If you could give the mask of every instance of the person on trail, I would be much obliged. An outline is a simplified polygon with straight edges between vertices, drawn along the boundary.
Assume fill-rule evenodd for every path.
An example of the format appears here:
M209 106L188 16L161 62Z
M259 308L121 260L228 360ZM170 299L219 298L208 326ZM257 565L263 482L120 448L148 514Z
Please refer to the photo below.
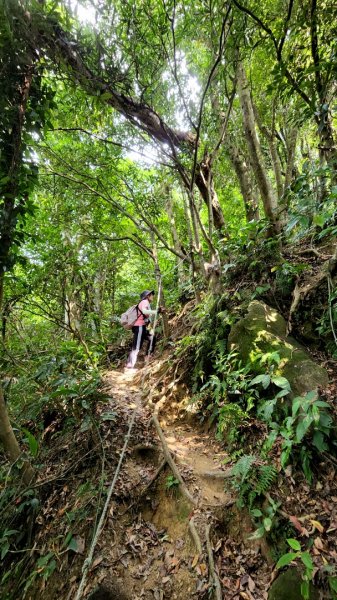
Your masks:
M156 341L156 336L147 329L147 325L150 323L151 317L156 315L157 311L151 309L151 303L154 297L155 292L150 290L144 290L140 296L140 301L137 307L138 318L137 319L132 327L133 337L132 349L129 355L126 368L134 368L137 360L138 354L143 345L143 344L146 339L148 343L146 355L146 360L154 352ZM162 313L162 308L159 306L158 314Z

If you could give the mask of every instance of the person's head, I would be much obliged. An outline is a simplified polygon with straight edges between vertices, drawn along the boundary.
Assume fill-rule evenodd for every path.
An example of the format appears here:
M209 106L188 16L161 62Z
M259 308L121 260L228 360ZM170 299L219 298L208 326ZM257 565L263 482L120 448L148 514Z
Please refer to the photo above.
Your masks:
M151 302L152 302L155 293L154 290L144 290L141 294L140 296L141 300L148 299L150 303Z

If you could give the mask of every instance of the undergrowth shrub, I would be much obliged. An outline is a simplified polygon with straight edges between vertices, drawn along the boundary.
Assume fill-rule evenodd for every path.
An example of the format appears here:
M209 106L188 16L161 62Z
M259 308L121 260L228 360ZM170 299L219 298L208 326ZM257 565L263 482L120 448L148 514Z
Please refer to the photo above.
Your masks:
M31 364L30 371L21 373L11 386L9 403L19 422L21 413L25 413L25 422L32 425L35 431L43 429L45 420L50 420L45 416L52 413L57 414L66 419L74 420L79 424L87 415L92 413L98 400L103 398L100 388L101 378L98 370L89 360L82 346L72 341L67 341L62 343L56 351L44 355ZM22 390L26 390L25 395Z
M258 499L269 490L276 479L278 473L276 467L271 464L265 464L255 455L244 455L234 465L231 470L233 488L238 492L238 505L241 507L246 506L250 509L252 509L256 499Z

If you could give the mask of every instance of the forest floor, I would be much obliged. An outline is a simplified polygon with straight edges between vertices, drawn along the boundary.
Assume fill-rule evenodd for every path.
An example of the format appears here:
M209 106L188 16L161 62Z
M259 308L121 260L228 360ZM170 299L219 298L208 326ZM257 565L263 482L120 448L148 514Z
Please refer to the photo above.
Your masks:
M136 417L105 521L89 572L83 597L94 600L127 600L196 599L266 600L271 582L276 576L275 557L265 539L248 540L256 528L247 510L237 508L235 494L230 483L226 443L216 441L214 429L199 420L191 407L185 386L164 376L170 353L167 349L160 358L135 372L116 369L106 371L103 380L105 400L98 403L95 412L97 430L60 432L44 438L48 451L47 466L36 483L42 489L41 502L43 506L36 521L29 568L35 563L32 582L24 594L14 592L9 598L33 600L74 600L79 586L82 568L116 468L134 410ZM313 486L308 485L303 476L289 470L279 478L278 485L271 493L280 506L279 524L288 537L312 538L315 569L336 562L335 535L337 528L337 486L334 463L323 460L317 467ZM157 415L168 449L194 502L188 500L166 460L163 446L153 422L153 415ZM337 385L333 384L329 394L335 398Z
M109 400L100 407L105 430L102 436L107 462L111 451L118 455L122 449L126 430L135 409L136 417L125 458L114 491L104 529L99 539L87 582L84 597L105 600L122 599L135 600L209 598L213 591L218 598L210 562L214 559L216 578L226 597L234 599L261 600L267 598L267 588L271 578L272 569L264 557L260 542L247 542L246 538L253 529L248 514L236 510L233 495L224 489L227 456L223 445L215 440L214 432L207 431L186 412L177 417L177 410L169 404L164 405L158 417L169 449L189 491L196 500L196 505L192 505L180 492L175 478L165 461L161 443L151 423L151 393L144 399L144 368L135 374L116 370L107 372L104 378L104 388ZM67 553L67 563L61 570L61 578L55 575L39 593L39 598L49 600L60 598L70 600L75 597L80 577L80 570L88 550L93 519L90 517L79 526L75 537L77 548L75 553ZM107 463L106 468L106 487L110 484L113 472ZM115 415L114 421L104 421L104 415ZM211 546L207 547L207 528L210 532ZM67 570L67 582L62 576L62 570ZM191 526L197 533L197 539L191 531ZM156 362L149 368L156 369Z

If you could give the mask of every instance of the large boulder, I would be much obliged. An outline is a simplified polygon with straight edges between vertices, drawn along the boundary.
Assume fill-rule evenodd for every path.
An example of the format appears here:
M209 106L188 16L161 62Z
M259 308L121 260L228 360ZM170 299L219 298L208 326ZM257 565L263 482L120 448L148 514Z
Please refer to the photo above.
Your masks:
M263 372L260 362L256 360L258 355L277 351L281 359L276 373L283 376L289 381L294 395L302 395L307 392L322 387L326 387L328 383L328 376L326 370L314 362L302 346L292 338L287 336L285 320L276 310L259 301L252 301L249 306L247 315L235 324L231 330L228 341L230 350L236 350L243 363L252 362L252 368L257 374Z
M269 590L268 596L268 600L302 600L301 588L302 578L300 572L295 568L290 568L277 577L277 578L272 584ZM310 583L310 594L309 596L310 600L318 600L320 597L317 590Z

